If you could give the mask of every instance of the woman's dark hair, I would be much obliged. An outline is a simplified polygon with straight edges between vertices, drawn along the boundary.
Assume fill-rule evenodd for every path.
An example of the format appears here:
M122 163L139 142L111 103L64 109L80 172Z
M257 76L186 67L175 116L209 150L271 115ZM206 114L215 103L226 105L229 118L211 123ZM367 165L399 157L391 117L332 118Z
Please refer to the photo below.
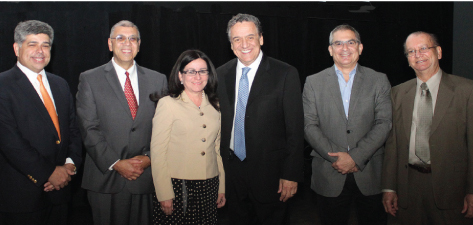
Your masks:
M206 54L199 50L186 50L180 55L175 64L173 68L169 77L169 82L168 86L169 90L169 95L174 98L177 98L184 90L184 86L181 82L179 78L179 72L183 73L184 69L188 64L197 59L202 59L206 62L209 73L208 78L207 84L204 89L204 90L208 97L210 103L217 111L221 111L220 110L218 102L217 87L218 83L216 70L213 64L209 58Z

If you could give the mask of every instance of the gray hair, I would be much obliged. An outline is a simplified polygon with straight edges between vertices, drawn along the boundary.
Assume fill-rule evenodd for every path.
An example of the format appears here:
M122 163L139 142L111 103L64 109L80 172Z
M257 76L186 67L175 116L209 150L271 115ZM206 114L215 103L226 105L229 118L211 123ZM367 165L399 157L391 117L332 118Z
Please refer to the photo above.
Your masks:
M23 42L26 40L26 36L32 34L36 35L39 34L45 34L49 36L50 40L50 45L51 47L53 42L54 36L54 31L52 27L48 24L47 23L36 20L27 20L29 21L19 22L14 31L14 41L21 47Z
M403 45L404 47L404 52L408 51L407 50L406 44L407 40L411 35L419 35L424 34L429 36L430 38L430 39L435 46L440 46L438 40L437 36L434 34L422 31L417 31L415 32L414 32L408 35L408 37L407 36L406 40Z
M349 25L345 24L335 27L331 32L329 38L329 45L331 45L333 41L333 36L335 32L342 30L349 30L354 32L355 34L356 40L361 43L361 39L360 35L356 29Z
M120 21L114 25L111 29L110 36L111 39L113 34L113 33L117 26L118 27L130 27L135 28L138 32L138 38L141 39L139 30L137 26L133 23L131 21L125 20L121 20L123 21Z
M262 34L262 27L260 22L258 18L252 15L239 13L231 19L228 23L227 27L227 31L228 37L231 43L230 31L233 26L237 23L246 21L247 22L253 22L257 28L258 34L260 37Z

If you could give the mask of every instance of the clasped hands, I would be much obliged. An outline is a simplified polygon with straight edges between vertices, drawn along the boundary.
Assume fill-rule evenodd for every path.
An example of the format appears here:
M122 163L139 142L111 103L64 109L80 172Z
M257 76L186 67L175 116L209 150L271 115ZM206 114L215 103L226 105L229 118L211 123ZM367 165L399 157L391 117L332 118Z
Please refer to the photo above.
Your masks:
M75 175L76 171L76 168L74 164L68 163L66 164L61 166L57 166L51 175L48 180L44 185L44 190L45 192L49 192L55 190L59 190L64 187L68 185L68 182L72 181L71 180L71 176Z
M343 174L358 172L358 169L355 162L347 152L339 152L333 153L329 152L328 155L334 157L338 157L336 161L332 163L332 167L339 172Z
M141 176L145 169L151 165L151 162L149 157L144 155L139 155L129 159L119 160L113 167L114 170L118 172L121 176L131 181L131 180L135 180Z

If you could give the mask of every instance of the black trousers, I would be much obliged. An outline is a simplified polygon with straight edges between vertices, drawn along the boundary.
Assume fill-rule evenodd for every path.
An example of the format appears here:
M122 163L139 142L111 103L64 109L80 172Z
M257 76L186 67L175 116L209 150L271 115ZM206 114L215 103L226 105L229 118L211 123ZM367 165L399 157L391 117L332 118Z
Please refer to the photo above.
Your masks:
M21 213L12 213L0 212L0 225L61 225L67 225L68 204L62 204L60 205L52 205L41 210L35 212Z
M227 183L226 188L226 194L228 209L229 220L231 225L268 225L289 224L288 204L281 201L278 198L271 202L264 203L257 201L253 192L250 187L249 175L253 172L248 166L246 160L241 161L236 157L231 157L229 164L227 167L226 176Z
M346 180L341 194L336 197L326 197L317 194L318 198L318 204L321 221L323 225L339 225L348 224L349 215L352 202L355 202L357 216L359 225L383 225L387 224L387 215L382 204L382 194L368 196L364 196L359 189L352 173L351 173L346 176Z

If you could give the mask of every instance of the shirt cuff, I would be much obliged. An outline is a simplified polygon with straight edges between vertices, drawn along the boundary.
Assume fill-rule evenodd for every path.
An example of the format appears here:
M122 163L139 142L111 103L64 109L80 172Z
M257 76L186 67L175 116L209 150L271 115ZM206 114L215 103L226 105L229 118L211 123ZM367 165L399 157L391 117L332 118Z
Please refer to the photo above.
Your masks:
M113 167L120 159L117 160L117 161L112 164L109 168L110 171L114 170L113 169Z
M389 189L382 189L383 194L385 192L396 192L396 191Z
M71 164L74 164L75 165L72 159L69 157L70 158L66 158L65 164L69 164L67 163Z

